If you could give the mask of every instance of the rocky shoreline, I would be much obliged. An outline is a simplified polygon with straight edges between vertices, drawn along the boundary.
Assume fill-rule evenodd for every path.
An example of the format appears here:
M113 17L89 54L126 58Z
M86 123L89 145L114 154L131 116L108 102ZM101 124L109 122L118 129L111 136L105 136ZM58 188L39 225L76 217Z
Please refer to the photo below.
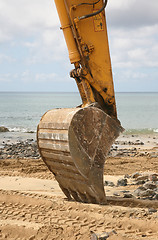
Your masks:
M106 181L104 182L104 186L108 186L112 188L110 189L114 188L115 190L113 194L113 195L117 197L130 198L135 198L145 200L158 200L158 174L154 172L142 172L144 173L138 172L136 172L131 175L124 175L124 177L119 179L118 179L116 185L114 182L110 181ZM120 190L116 191L118 190L116 189L121 187L125 187L125 191L124 189ZM128 188L132 187L133 189L131 190Z
M21 141L16 143L6 143L4 142L1 149L0 150L0 159L22 159L29 158L36 159L40 158L40 156L37 145L37 142L32 139L29 139L25 141Z
M111 148L108 157L142 157L144 156L150 158L158 158L158 147L157 147L146 149L146 143L141 140L137 139L133 140L126 140L128 139L122 140L122 139L116 141ZM0 159L13 159L18 158L16 159L27 158L31 158L36 159L40 158L40 155L38 150L37 143L34 139L27 139L27 140L14 143L11 143L3 141L0 150Z

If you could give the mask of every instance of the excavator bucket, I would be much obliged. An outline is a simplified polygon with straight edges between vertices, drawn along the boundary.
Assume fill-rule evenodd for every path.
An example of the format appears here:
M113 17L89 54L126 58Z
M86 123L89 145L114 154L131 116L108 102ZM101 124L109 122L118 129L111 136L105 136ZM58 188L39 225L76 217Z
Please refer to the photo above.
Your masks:
M92 106L81 108L55 109L51 110L44 114L38 126L37 133L37 140L40 153L43 160L55 177L58 182L61 189L69 200L73 198L77 201L91 203L106 204L106 198L104 190L103 177L104 167L104 163L111 146L120 133L123 129L119 123L119 122L113 119L99 108Z

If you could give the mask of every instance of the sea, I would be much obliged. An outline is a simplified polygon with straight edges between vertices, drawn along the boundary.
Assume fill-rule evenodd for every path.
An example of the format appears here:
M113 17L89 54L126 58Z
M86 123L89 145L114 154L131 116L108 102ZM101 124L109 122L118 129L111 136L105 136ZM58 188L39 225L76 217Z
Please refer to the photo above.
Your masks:
M61 93L49 92L0 92L0 126L8 127L9 131L5 133L0 132L0 143L4 142L17 141L22 141L28 139L35 139L37 126L43 114L47 111L56 108L68 108L78 106L81 104L80 94L76 92L64 92ZM142 92L141 93L137 92L128 93L120 92L116 94L116 101L117 107L118 117L122 125L125 129L124 134L158 134L158 92L154 93Z

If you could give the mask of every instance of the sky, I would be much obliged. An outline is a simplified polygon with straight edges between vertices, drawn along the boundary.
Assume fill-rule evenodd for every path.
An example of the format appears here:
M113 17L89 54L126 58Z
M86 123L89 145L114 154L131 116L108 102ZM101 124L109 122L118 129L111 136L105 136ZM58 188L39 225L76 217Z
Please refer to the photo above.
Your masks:
M74 80L69 77L69 73L73 67L70 63L67 50L62 31L60 29L60 25L54 2L53 0L0 0L0 91L38 91L53 92L57 91L62 92L76 92L77 88ZM110 50L114 81L115 91L120 92L158 92L158 0L152 0L148 1L140 0L109 0L107 5L106 12Z

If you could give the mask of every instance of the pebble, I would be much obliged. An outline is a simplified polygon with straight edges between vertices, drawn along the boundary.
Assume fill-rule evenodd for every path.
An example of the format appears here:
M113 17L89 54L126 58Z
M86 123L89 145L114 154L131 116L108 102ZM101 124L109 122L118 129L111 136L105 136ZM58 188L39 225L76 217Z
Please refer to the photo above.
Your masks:
M130 193L125 193L123 197L126 198L133 198L134 196Z
M141 185L145 183L145 180L139 180L135 182L135 185Z
M158 181L158 174L153 174L149 175L149 180L152 181Z
M147 235L146 234L142 234L142 237L146 237Z
M156 200L158 200L158 194L157 192L153 199Z
M117 192L114 192L113 195L115 196L119 196L121 195Z
M131 175L127 174L123 177L126 178L130 178L130 176Z
M35 235L32 235L31 238L30 236L28 240L34 240L35 239Z
M28 139L25 141L21 141L17 143L12 144L6 143L3 140L3 147L0 151L0 154L2 159L17 158L30 158L30 157L35 159L40 158L36 141L35 141L32 139ZM144 143L139 140L135 140L137 141L116 141L114 145L112 146L108 156L111 157L111 156L115 157L124 156L128 156L132 157L139 156L158 157L158 154L154 152L139 152L139 149L135 147L134 147L130 149L129 150L128 145L144 145ZM127 148L120 148L116 145L127 145ZM137 175L137 173L134 174ZM0 129L2 128L1 126Z
M40 156L37 145L37 142L31 141L34 139L29 139L23 142L21 142L10 144L5 144L4 142L3 149L2 147L0 153L1 157L0 158L3 159L7 159L24 158L30 158L36 159L40 158Z
M143 184L143 186L144 188L149 189L156 189L157 187L155 183L154 185L154 183L150 181Z
M142 175L138 172L135 173L134 172L131 176L131 178L137 178Z
M137 176L136 181L144 180L147 180L149 176L147 175L143 175L138 177Z
M114 230L113 230L110 232L96 233L95 233L91 231L91 240L105 240L109 238L110 236L115 235L118 233Z
M150 208L148 209L149 213L153 213L157 212L157 210L153 208Z
M119 179L117 183L117 186L127 186L128 184L131 185L140 185L138 188L133 191L122 190L115 192L113 192L113 196L122 196L122 192L123 194L123 198L133 198L137 197L139 199L145 199L154 200L158 200L158 181L150 181L153 180L157 180L158 174L156 173L142 173L136 172L129 176L128 174L128 181L127 179L127 175L124 175L124 178ZM104 183L105 186L109 186L113 187L116 186L113 182L106 180ZM141 179L139 180L137 182L137 179ZM129 184L128 182L129 180Z
M142 186L138 187L135 191L134 189L134 193L136 196L140 196L141 192L145 191L146 189L143 187Z
M116 185L112 182L110 181L109 181L105 181L104 184L104 186L111 186L112 187Z
M127 179L125 178L121 179L120 178L117 182L117 186L127 186Z
M129 231L132 227L132 225L128 225L127 228Z
M91 232L91 240L98 240L98 237L95 233Z
M140 195L138 196L143 197L147 197L152 198L155 194L156 193L152 190L148 189L145 191L140 192Z

